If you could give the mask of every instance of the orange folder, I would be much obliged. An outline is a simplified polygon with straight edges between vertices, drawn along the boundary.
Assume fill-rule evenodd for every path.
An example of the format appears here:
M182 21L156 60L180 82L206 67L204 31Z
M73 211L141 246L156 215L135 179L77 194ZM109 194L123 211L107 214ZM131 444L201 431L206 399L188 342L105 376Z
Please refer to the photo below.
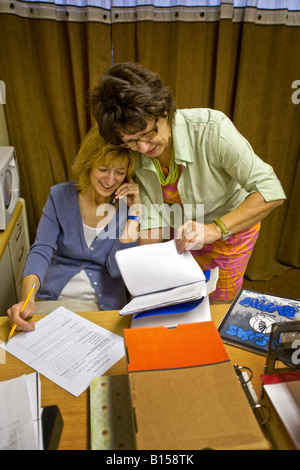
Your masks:
M174 328L169 329L163 326L150 328L140 328L136 334L135 329L125 330L124 334L125 338L125 344L129 352L128 361L128 372L147 370L167 369L205 365L227 361L229 360L228 355L221 339L213 322L201 322L203 323L181 324Z
M133 420L135 424L135 437L137 449L159 450L228 449L265 449L269 447L256 420L234 370L214 322L202 322L200 323L183 324L171 329L162 327L127 329L124 333Z

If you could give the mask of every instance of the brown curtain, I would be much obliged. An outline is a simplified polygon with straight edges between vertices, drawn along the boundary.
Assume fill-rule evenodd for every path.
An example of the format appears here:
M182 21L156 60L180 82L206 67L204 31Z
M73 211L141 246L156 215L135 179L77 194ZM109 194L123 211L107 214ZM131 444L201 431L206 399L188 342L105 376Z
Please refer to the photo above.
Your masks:
M180 21L162 22L156 21L118 22L115 14L116 22L73 22L23 18L14 15L0 14L0 78L6 82L7 98L5 109L11 146L15 146L20 169L21 195L26 199L32 240L45 201L51 185L70 179L70 167L81 139L92 123L87 98L89 89L96 85L97 79L110 64L112 47L114 62L137 61L160 74L164 82L172 88L178 107L211 107L225 112L249 141L258 155L274 167L288 198L284 205L274 211L263 222L260 236L247 270L247 277L257 280L267 280L292 266L300 268L299 237L299 211L298 207L300 176L299 162L300 146L299 120L300 106L292 102L292 83L299 78L300 37L299 28L282 24L273 26L223 19L216 21Z
M10 142L15 147L20 172L21 196L26 200L31 242L33 241L40 216L51 186L71 178L70 166L77 152L80 141L91 125L91 117L89 109L89 90L96 84L98 76L111 64L111 41L110 26L101 24L29 19L3 13L0 17L0 49L1 53L0 76L6 85L6 101L5 110Z
M255 151L263 160L272 165L285 190L287 197L285 204L274 211L263 221L260 235L247 269L246 276L254 280L268 280L293 266L300 268L300 213L298 205L299 199L300 175L299 161L300 147L300 105L292 103L292 84L299 76L300 44L299 27L290 27L283 25L258 25L250 23L234 23L227 19L214 22L182 23L178 22L164 23L145 22L113 25L114 61L119 62L130 60L140 62L160 74L165 84L169 85L174 93L178 108L199 107L210 107L221 110L231 118L240 132L248 139ZM126 44L121 41L122 36L128 38Z

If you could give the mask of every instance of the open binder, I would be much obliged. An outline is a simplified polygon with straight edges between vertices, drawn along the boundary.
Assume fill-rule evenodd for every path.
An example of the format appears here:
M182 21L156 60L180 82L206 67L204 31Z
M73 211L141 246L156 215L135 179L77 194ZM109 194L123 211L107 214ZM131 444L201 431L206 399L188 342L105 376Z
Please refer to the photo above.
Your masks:
M129 383L128 375L96 378L97 383L101 383L101 387L91 386L91 407L92 425L91 430L92 448L99 449L115 450L119 449L126 450L135 449L135 422L132 417L139 413L134 406L131 410ZM264 390L263 385L261 397L257 397L251 385L252 371L248 368L236 364L232 367L226 360L226 356L217 357L226 369L227 380L231 381L230 367L235 372L241 387L242 391L234 390L241 401L240 393L245 395L250 406L249 410L256 420L271 447L276 450L289 450L297 448ZM275 325L271 345L265 367L265 375L271 379L273 375L286 374L300 374L299 365L295 365L290 361L291 355L296 350L291 347L291 333L300 339L300 321L292 324ZM130 331L125 329L125 336L132 335L134 343L129 346L129 363L133 360L129 376L134 374L134 382L140 376L145 385L145 374L149 374L149 387L153 390L152 372L148 362L148 371L143 370L135 371L135 369L146 369L141 363L138 368L134 356L140 361L141 353L147 347L142 340L136 344L136 339L142 339L138 332L127 333ZM174 394L183 390L183 398L189 398L185 395L189 389L183 383L181 370L185 374L186 368L175 370L169 369L169 373L173 375L173 379L179 387L174 390ZM205 343L210 341L216 335L211 325L202 324L201 330L208 328L205 332ZM147 406L149 395L140 395L141 402L140 406ZM166 384L168 396L170 396L170 383L168 379ZM203 366L199 368L208 367L213 369L219 365L213 363L207 366ZM278 338L284 338L288 334L289 338L278 344ZM198 387L195 395L197 400L201 397ZM120 415L124 417L123 426L120 427ZM195 412L199 414L202 408L196 406ZM157 388L157 392L160 404L160 395L161 388ZM194 374L196 368L194 363L190 373ZM197 370L193 380L192 390L194 389ZM153 333L157 337L157 331L162 331L156 327ZM219 354L222 349L220 344L217 340ZM227 403L223 403L225 412L227 411ZM153 409L151 405L150 416L153 416ZM184 329L190 329L195 327L184 326ZM161 347L161 342L157 341L159 348ZM160 371L160 380L164 373ZM153 360L153 354L150 354L150 359ZM103 436L109 436L105 441ZM280 364L276 363L280 357ZM177 414L177 407L173 412ZM286 362L282 363L283 356ZM107 386L102 386L104 381ZM214 415L209 415L211 420ZM265 376L262 382L266 382ZM232 402L232 395L229 401ZM190 406L190 399L187 404ZM123 427L126 422L126 429ZM199 370L200 375L203 370Z
M215 290L218 274L218 267L210 271L203 272L198 264L189 251L178 255L174 240L167 242L140 246L118 251L116 255L116 260L126 286L133 298L120 312L120 316L131 314L136 318L147 315L152 315L187 312L195 308L200 304L201 300Z
M124 336L132 410L134 418L136 446L138 450L153 449L177 450L196 449L268 449L269 445L258 425L234 373L233 367L214 323L210 321L191 324L182 324L172 329L161 327L130 329L124 330Z

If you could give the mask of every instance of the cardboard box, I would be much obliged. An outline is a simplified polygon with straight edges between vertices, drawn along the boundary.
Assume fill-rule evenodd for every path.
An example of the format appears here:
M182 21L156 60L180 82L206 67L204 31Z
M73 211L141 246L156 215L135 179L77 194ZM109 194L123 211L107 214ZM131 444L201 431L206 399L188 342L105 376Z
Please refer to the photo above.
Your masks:
M224 346L214 323L210 321L206 322L179 325L172 329L160 327L132 329L124 330L125 345L127 354L127 362L131 401L135 425L136 449L169 450L224 449L267 449L270 445L263 435L235 373Z

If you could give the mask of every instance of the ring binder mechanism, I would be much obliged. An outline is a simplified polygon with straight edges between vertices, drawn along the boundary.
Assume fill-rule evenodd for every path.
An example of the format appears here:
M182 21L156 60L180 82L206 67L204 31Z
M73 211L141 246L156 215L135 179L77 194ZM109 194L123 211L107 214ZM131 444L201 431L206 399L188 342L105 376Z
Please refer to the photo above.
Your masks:
M253 376L252 370L247 367L241 367L236 364L235 363L234 368L240 383L244 391L253 412L265 436L268 440L273 449L277 450L294 448L289 437L282 424L278 420L267 397L261 398L258 401L255 393L251 392L251 380ZM243 369L251 373L249 378L245 379L245 374L241 373Z
M241 367L236 364L235 363L234 368L240 383L252 408L256 406L256 401L253 395L250 391L248 384L250 384L251 380L253 376L253 373L251 369L247 367ZM251 374L246 381L245 377L242 372L243 369L247 370Z
M236 365L235 363L234 368L240 383L244 391L250 405L254 413L259 424L263 429L268 440L272 443L272 436L269 430L266 426L270 418L270 411L268 407L258 402L255 392L252 392L250 387L253 374L252 370L250 368ZM249 376L246 380L244 375L241 371L245 370L250 373L250 378Z

